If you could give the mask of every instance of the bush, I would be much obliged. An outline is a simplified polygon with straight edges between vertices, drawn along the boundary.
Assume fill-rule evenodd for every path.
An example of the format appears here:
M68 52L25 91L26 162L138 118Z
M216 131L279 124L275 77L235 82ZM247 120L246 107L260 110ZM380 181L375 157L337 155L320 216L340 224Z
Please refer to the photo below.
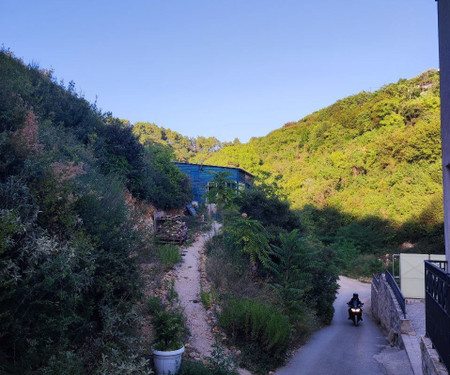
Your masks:
M136 354L125 355L121 352L117 350L112 350L110 355L105 355L107 354L102 355L100 366L96 373L98 375L149 375L153 373L148 359L141 357Z
M130 203L152 202L159 208L179 208L186 202L190 192L186 176L170 162L170 156L162 150L148 150L139 144L129 128L122 122L100 111L76 94L73 82L67 88L57 84L51 72L25 66L8 52L0 49L0 188L0 372L23 374L97 373L106 374L149 374L144 357L131 348L130 340L136 335L138 324L133 307L141 295L136 260L142 250L149 247L149 231L141 225L142 214L134 218Z
M150 297L147 301L147 309L148 313L153 314L154 314L159 311L163 310L164 306L160 299L157 297Z
M172 311L160 311L155 314L152 321L155 331L155 349L163 351L167 351L180 349L182 346L181 338L184 332L184 320L183 316L180 312Z
M207 365L200 362L196 362L184 361L182 365L180 370L179 375L238 375L238 372L236 370L236 366L230 356L226 355L223 348L216 342L213 346L213 350L211 353L211 357L206 358Z
M349 275L356 277L360 276L371 277L375 273L384 272L383 263L374 253L369 255L361 255L356 258L353 263L353 267L349 271Z
M195 362L187 360L183 360L183 361L180 368L179 375L213 375L213 371L211 369L201 362Z
M219 323L224 330L229 334L234 342L239 345L246 345L246 343L251 343L255 345L257 351L263 356L269 356L273 366L279 364L284 360L290 341L291 328L289 322L288 317L280 313L275 307L248 300L241 300L233 299L223 306L219 319Z
M65 352L57 353L51 356L48 365L44 367L37 371L37 375L58 375L62 374L69 375L81 375L85 374L82 361L80 357L75 353L71 351L67 351Z

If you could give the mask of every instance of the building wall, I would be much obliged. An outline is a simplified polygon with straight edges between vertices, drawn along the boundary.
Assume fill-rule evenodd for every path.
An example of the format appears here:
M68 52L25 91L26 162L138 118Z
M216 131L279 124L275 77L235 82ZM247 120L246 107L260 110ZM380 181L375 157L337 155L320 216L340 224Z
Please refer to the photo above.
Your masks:
M235 183L238 187L241 183L241 186L249 187L251 185L250 178L251 180L251 175L240 169L236 168L231 168L216 166L212 166L196 164L179 163L175 163L180 169L190 177L192 186L193 200L196 201L201 202L209 182L214 178L214 173L224 172L228 173L230 182Z
M444 204L445 220L444 218L445 228L445 239L446 255L447 261L450 261L450 0L439 0L438 3L439 42L440 78L441 112L441 125L442 143L443 165Z

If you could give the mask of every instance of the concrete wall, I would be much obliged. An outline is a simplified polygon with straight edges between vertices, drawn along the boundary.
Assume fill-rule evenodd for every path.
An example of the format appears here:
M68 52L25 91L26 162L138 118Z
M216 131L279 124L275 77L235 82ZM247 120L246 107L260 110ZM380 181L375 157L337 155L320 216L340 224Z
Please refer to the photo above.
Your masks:
M438 0L438 7L439 41L440 77L441 113L441 126L443 169L443 182L444 188L445 244L447 261L450 261L450 0Z
M404 345L400 334L412 332L410 320L403 317L403 313L388 283L386 282L384 274L378 276L378 286L374 283L372 283L371 292L371 303L372 315L380 324L382 328L386 333L389 341L392 345L396 345L403 349Z

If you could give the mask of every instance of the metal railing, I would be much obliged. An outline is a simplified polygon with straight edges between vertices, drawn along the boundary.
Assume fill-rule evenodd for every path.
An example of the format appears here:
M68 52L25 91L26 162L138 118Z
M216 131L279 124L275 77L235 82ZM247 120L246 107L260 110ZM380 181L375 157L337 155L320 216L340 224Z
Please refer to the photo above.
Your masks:
M372 279L372 283L378 291L380 288L380 274L373 274Z
M426 335L430 338L434 345L447 369L450 370L450 274L447 272L449 264L445 261L431 261L425 261L425 291L426 313Z
M406 309L405 298L402 293L397 283L391 273L387 270L385 272L385 277L387 282L390 286L396 298L405 318L406 318Z
M448 273L448 262L446 261L439 260L435 260L429 259L429 263L430 262L435 265L441 269L445 272Z

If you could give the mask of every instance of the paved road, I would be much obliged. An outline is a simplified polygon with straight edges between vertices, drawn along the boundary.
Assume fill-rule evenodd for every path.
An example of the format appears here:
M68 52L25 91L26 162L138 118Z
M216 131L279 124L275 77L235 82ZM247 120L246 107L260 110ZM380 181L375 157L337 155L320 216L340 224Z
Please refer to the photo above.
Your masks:
M365 308L370 306L370 284L366 284L342 276L339 281L340 287L338 295L334 304L335 314L331 325L315 333L307 344L300 349L287 365L276 372L277 375L373 375L384 374L407 375L412 373L405 352L389 346L386 338L368 314L363 315L364 321L356 328L348 318L346 302L350 300L354 292L359 293L359 297L365 304Z

